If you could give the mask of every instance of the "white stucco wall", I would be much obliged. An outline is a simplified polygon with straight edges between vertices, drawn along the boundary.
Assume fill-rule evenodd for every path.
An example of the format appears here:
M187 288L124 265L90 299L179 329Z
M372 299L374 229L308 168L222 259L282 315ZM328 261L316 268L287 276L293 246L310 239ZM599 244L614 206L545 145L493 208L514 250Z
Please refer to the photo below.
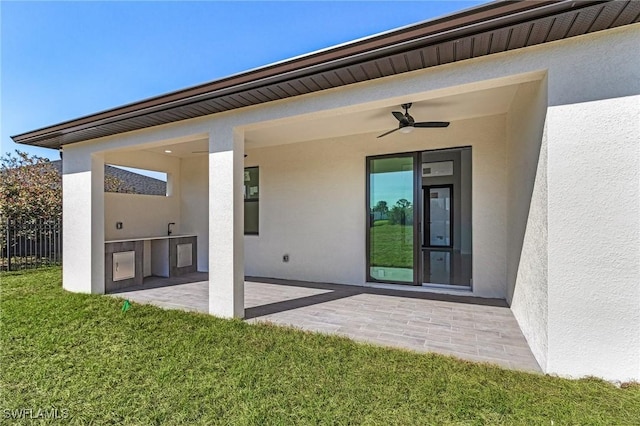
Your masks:
M549 248L548 269L549 282L548 297L549 350L548 357L548 371L575 376L594 375L617 380L640 379L640 95L550 107L547 114L548 152L548 244Z
M105 240L113 240L151 236L161 236L167 234L167 225L172 222L177 224L172 227L174 234L182 233L179 226L180 222L180 208L179 199L172 197L165 197L149 195L105 193ZM120 230L116 229L116 222L122 222L124 227Z
M196 234L198 238L198 270L203 272L208 271L209 254L208 215L208 155L199 155L201 156L190 158L184 158L180 160L181 172L181 178L179 183L181 194L180 204L181 232L187 234Z
M365 284L366 264L365 251L366 211L365 207L366 157L371 155L466 146L472 146L473 210L474 295L486 297L504 297L506 286L506 218L505 115L456 121L447 129L416 131L400 139L376 140L377 133L249 150L246 166L259 166L261 183L260 208L260 236L245 236L245 273L250 276L259 276L360 285ZM282 262L283 254L289 254L290 262Z
M167 173L168 177L169 196L110 193L104 193L105 229L105 240L111 240L141 237L166 235L168 223L172 222L176 224L173 228L174 234L181 233L180 186L181 176L180 159L164 155L148 152L113 152L105 155L105 163L116 165L163 172ZM123 222L123 229L116 229L116 222Z
M537 360L544 371L547 360L547 215L547 141L544 132L547 103L547 83L545 78L543 81L528 83L520 87L516 93L507 115L507 179L508 183L507 234L507 291L506 298Z
M640 23L628 27L577 38L560 45L567 49L551 52L546 130L548 149L548 350L546 371L576 377L591 375L618 380L640 379L640 144L640 56L628 54L636 50L640 36Z

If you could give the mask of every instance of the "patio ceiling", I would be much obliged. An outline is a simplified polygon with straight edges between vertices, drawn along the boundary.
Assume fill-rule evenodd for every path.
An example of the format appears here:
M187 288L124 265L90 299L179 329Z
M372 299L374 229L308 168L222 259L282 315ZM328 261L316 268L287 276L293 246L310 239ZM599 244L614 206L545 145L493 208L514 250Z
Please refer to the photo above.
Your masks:
M189 158L207 154L209 149L209 141L206 139L200 139L166 145L156 146L144 150L151 152L179 158Z
M371 134L372 141L376 135L397 127L398 123L390 112L403 110L398 103L380 108L366 109L355 112L347 113L336 111L335 115L294 121L286 120L281 123L274 124L268 123L264 126L246 131L245 136L246 149L324 139L343 137L358 134ZM410 113L417 121L455 121L507 113L520 83L434 98L421 99L419 95L405 101L413 103ZM400 133L394 137L403 137ZM388 140L392 140L394 136L390 136Z
M378 105L349 112L338 110L332 111L330 115L302 119L260 123L260 126L254 126L245 131L245 150L263 147L342 137L359 134L370 136L373 141L376 135L398 126L390 111L401 111L400 105L390 104L382 107ZM407 101L413 102L410 113L419 120L455 121L507 113L519 86L532 82L520 82L484 89L427 98L428 94L417 94ZM180 158L187 158L205 155L208 151L208 138L193 139L169 144L158 144L144 149L144 151ZM394 137L403 137L397 133ZM394 140L391 135L388 140Z
M517 2L507 1L493 2L450 15L317 52L219 80L18 135L11 137L15 142L57 149L63 145L226 111L421 69L558 40L639 22L640 16L640 2L634 1L560 1Z

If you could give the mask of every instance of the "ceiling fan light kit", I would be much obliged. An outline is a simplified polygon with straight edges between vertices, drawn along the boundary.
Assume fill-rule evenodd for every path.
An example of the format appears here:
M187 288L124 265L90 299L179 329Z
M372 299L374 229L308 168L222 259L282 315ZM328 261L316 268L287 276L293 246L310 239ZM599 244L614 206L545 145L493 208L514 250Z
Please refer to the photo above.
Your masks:
M444 128L449 126L450 122L438 121L416 122L412 116L407 112L412 105L411 103L405 103L400 106L405 110L404 114L397 111L393 111L392 114L398 121L398 128L391 130L380 135L376 138L380 138L388 135L396 131L400 130L400 132L405 134L410 133L416 128Z

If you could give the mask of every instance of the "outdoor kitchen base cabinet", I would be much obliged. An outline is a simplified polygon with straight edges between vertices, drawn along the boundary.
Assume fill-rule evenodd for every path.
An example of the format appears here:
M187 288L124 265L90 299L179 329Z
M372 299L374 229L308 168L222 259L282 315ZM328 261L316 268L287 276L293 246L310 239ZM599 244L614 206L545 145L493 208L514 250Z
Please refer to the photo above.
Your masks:
M178 276L197 271L197 266L194 260L197 259L197 238L194 236L181 236L172 238L152 240L150 245L151 249L151 273L153 276L166 277Z
M139 285L143 283L143 241L126 241L124 242L115 242L105 244L105 291L108 292L117 290L128 287Z
M153 237L134 239L109 241L105 242L105 289L107 293L129 287L143 285L144 276L173 277L197 271L197 237L193 235L174 235L176 236Z
M177 276L198 271L197 270L197 237L193 236L188 237L179 237L170 240L169 249L170 276Z

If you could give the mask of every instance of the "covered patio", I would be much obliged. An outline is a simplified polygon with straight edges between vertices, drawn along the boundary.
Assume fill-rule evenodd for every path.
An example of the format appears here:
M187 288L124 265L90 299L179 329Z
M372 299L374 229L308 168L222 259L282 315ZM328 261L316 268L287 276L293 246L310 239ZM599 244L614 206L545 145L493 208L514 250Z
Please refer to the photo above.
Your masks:
M268 322L310 331L341 335L358 341L422 352L435 352L471 361L494 363L507 368L537 372L541 371L511 311L503 300L442 295L417 291L399 290L247 277L245 284L245 320L249 322ZM111 294L138 303L147 303L166 308L208 313L208 273L194 273L172 279L148 277L143 285Z

